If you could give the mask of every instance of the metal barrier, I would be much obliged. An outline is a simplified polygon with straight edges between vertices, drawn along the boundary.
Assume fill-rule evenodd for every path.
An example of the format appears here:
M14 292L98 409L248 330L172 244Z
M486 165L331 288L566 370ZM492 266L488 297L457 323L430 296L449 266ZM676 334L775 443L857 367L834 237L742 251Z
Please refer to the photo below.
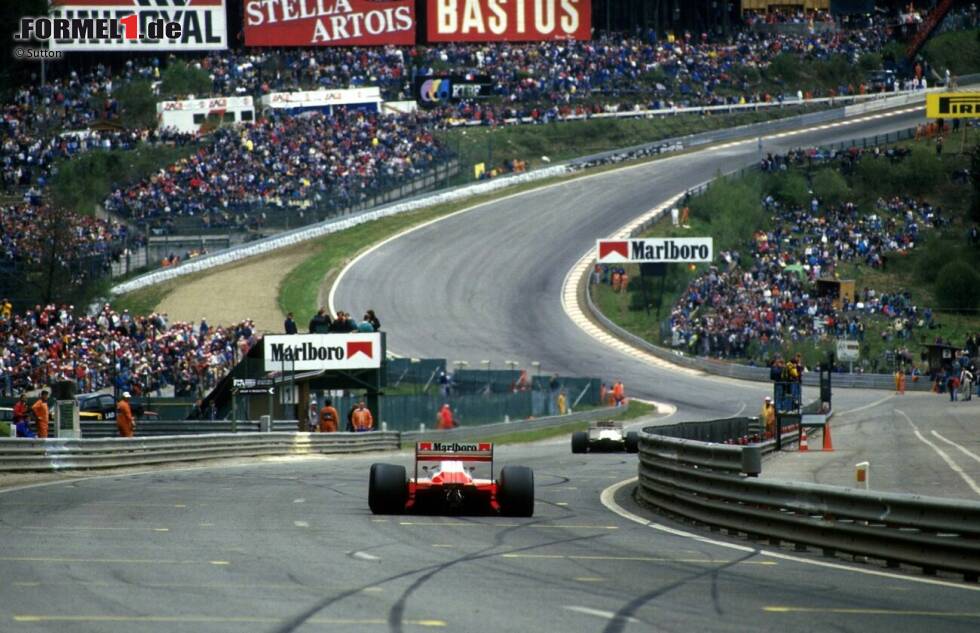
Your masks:
M239 421L235 423L229 420L201 421L156 421L136 420L136 437L153 437L183 435L194 435L222 433L256 433L261 431L260 421ZM118 436L118 429L115 421L81 421L82 438L91 439L114 438ZM298 420L274 420L271 431L280 432L293 432L298 430Z
M733 446L667 437L656 427L647 427L640 436L638 499L692 520L757 537L822 548L826 556L841 552L883 560L891 568L903 563L919 567L929 575L940 569L962 574L966 580L975 582L980 574L980 503L896 493L878 493L842 487L754 478L759 446Z
M513 433L563 427L570 424L607 418L618 412L616 408L607 407L598 409L565 415L484 425L476 427L461 427L450 430L433 430L406 432L401 433L403 445L408 446L421 439L437 438L441 440L491 440L495 438Z
M400 443L399 434L394 432L374 432L370 433L342 433L320 434L298 433L255 433L215 434L126 439L122 438L87 440L60 440L10 439L0 440L0 471L4 472L107 468L224 458L349 453L392 450L398 450Z

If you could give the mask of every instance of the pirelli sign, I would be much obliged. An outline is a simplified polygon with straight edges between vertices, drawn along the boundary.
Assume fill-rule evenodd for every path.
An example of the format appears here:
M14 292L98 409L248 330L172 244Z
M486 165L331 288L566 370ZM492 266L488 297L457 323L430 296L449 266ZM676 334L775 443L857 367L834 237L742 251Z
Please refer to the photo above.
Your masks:
M933 119L972 118L980 118L980 92L955 92L951 93L936 93L927 95L927 118Z

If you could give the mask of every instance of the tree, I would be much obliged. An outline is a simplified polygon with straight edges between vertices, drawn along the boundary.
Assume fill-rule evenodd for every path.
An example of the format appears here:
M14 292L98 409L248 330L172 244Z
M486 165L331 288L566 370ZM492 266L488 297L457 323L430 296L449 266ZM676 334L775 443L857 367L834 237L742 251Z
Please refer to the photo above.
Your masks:
M162 96L177 98L185 98L191 95L198 97L211 95L212 81L208 73L196 65L191 65L179 60L171 60L162 74L160 92Z
M156 119L156 99L150 82L146 80L135 80L123 84L115 91L114 95L120 106L122 122L126 126L132 128L150 128L155 127Z
M961 260L957 260L948 263L940 270L936 280L935 292L939 306L944 310L970 313L980 307L980 278L969 264Z
M839 172L834 169L821 169L813 178L813 189L816 196L826 203L832 205L836 205L841 203L848 199L850 195L850 190L845 179Z

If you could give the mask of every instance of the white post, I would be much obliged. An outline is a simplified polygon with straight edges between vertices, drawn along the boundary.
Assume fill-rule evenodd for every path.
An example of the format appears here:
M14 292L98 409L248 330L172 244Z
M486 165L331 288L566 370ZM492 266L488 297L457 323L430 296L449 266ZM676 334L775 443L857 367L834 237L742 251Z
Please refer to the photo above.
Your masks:
M864 490L869 490L870 482L870 461L865 461L860 463L856 464L856 470L855 474L857 483L863 485Z

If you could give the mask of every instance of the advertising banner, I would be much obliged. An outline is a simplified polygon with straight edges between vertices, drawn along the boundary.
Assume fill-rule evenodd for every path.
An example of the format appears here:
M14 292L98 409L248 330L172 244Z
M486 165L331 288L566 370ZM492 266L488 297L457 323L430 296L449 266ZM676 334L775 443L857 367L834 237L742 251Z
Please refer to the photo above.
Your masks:
M143 0L52 0L50 17L56 20L65 19L61 23L65 37L55 37L49 40L49 49L64 51L98 51L102 52L223 50L227 48L227 22L225 0L155 0L151 3Z
M270 372L348 369L375 369L380 367L384 352L382 348L380 333L353 333L341 334L267 335L263 337L264 353L264 370Z
M534 41L557 40L589 40L591 32L591 0L427 0L427 35L430 42Z
M926 117L930 119L975 118L980 118L980 92L952 92L950 93L934 93L926 95Z
M244 33L246 46L342 46L415 45L416 20L414 0L244 0Z
M713 238L707 237L695 238L655 238L620 240L597 240L598 263L649 263L653 262L674 263L688 263L709 262L713 260Z
M413 86L413 96L422 108L432 108L449 103L453 103L466 99L491 96L492 80L487 76L470 76L432 77L416 77Z

